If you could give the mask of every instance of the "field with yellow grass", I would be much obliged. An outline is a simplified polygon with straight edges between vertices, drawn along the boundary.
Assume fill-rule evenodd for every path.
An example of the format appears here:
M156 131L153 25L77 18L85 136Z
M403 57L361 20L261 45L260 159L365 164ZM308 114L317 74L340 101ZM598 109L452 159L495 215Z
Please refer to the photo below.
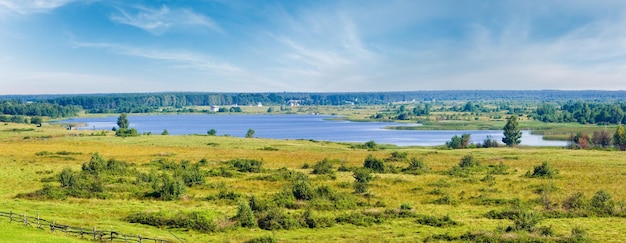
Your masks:
M139 235L176 242L231 242L260 241L301 242L459 241L626 242L626 153L617 151L525 147L449 150L441 148L350 144L302 140L274 140L203 135L115 137L112 132L74 131L55 126L0 124L0 212L37 215L60 224ZM0 238L9 242L80 242L82 236L28 226L0 216ZM94 238L86 234L85 241Z

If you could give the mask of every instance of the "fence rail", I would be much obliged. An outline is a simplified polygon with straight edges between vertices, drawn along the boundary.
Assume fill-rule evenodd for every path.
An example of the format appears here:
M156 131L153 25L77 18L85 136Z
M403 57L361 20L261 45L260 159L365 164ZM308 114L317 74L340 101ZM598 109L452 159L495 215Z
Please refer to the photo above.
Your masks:
M162 239L146 237L139 235L124 234L117 231L97 230L96 226L92 228L86 227L78 227L67 225L59 224L54 221L52 221L41 218L38 213L36 217L27 215L26 213L22 214L17 214L11 211L7 212L0 212L0 217L5 217L9 219L9 223L19 222L27 226L32 226L38 228L38 229L49 228L51 232L60 231L66 234L78 235L84 239L91 239L95 241L122 241L127 242L150 243L174 243L173 241Z

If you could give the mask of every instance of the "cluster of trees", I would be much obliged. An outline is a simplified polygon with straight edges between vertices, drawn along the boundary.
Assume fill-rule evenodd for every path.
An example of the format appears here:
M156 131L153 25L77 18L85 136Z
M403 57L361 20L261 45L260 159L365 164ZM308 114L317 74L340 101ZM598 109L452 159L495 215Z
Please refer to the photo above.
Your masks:
M613 145L622 151L626 151L626 129L623 125L619 125L616 130L614 134L610 134L606 129L599 131L594 131L592 136L590 136L586 133L582 132L570 136L569 140L570 144L569 147L572 149L579 149L602 148L608 148Z
M446 142L446 147L453 149L462 149L470 147L476 148L480 148L499 147L499 143L490 136L485 139L482 144L470 144L471 138L471 134L462 134L462 136L454 135L451 140ZM517 116L514 115L507 117L507 122L503 128L503 135L502 142L510 147L520 144L521 140L522 134L519 128L519 124L517 120Z
M123 113L118 117L117 124L119 128L115 128L113 129L116 133L115 132L116 136L124 137L135 136L140 136L135 128L129 128L130 123L127 117L127 113ZM166 132L166 131L167 130L163 131ZM163 134L166 135L168 134Z
M559 122L577 122L583 124L615 124L626 123L626 118L624 110L626 110L626 103L599 103L577 102L569 102L558 108L548 104L543 104L537 108L535 113L531 116L537 120L554 123Z
M68 106L48 103L42 102L24 102L18 101L12 100L14 101L4 101L0 102L0 114L10 115L15 116L40 116L38 117L45 116L53 118L75 116L80 111L80 107L74 106Z

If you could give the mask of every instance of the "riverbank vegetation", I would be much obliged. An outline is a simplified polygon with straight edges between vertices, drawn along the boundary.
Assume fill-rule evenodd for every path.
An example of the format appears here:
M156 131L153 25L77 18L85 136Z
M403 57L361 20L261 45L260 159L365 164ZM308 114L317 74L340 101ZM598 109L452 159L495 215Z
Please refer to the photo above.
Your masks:
M450 150L444 147L400 147L378 144L372 141L365 144L351 144L301 140L273 140L203 135L117 137L111 130L94 137L92 131L67 130L60 126L42 126L9 123L0 125L0 167L0 201L3 211L39 213L59 223L107 229L177 241L177 237L187 242L271 240L282 241L460 241L605 242L626 240L622 234L626 229L626 189L622 184L626 176L626 156L619 150L572 150L561 148L508 147ZM32 230L34 237L44 237L41 231L0 222L14 234L4 234L3 239L19 241ZM44 232L56 241L76 242L78 238L58 232Z

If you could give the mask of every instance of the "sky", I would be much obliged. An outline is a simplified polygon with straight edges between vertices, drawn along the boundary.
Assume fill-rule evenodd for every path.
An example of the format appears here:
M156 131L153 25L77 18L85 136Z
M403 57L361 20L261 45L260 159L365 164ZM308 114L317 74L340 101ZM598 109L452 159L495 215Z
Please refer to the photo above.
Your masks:
M182 91L203 92L352 92L375 91L462 90L533 90L550 89L573 90L626 90L626 1L620 0L383 0L317 1L179 0L0 0L0 94L68 94Z

